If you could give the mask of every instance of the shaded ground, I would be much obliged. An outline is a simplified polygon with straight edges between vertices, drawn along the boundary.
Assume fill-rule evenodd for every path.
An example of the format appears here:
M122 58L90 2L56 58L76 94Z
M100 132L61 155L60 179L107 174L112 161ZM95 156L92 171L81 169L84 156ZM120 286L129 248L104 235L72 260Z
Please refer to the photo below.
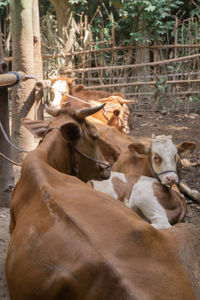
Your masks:
M185 140L195 141L197 144L197 148L193 153L183 160L183 165L182 176L191 188L196 189L200 192L200 142L199 138L200 134L200 130L199 126L200 122L200 115L196 114L178 114L162 115L159 113L142 112L140 113L134 113L133 128L133 135L138 136L147 136L151 138L152 134L159 135L165 134L166 135L172 135L174 142L179 143ZM4 271L5 267L5 259L7 247L9 239L8 227L9 225L9 209L5 208L0 208L0 300L8 300L9 298L6 284ZM200 206L194 203L188 199L188 210L185 222L192 223L200 229ZM16 179L19 176L20 168L15 166Z

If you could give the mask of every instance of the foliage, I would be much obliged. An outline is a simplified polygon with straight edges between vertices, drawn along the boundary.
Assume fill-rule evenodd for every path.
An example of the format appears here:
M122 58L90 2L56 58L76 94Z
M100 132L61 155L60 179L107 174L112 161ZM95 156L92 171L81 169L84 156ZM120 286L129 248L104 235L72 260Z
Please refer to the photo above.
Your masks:
M0 1L0 8L6 7L10 2L10 0L2 0L4 1Z
M118 24L118 30L128 32L129 36L133 41L138 42L142 42L144 41L150 43L155 40L161 40L169 29L173 30L174 23L173 12L182 7L183 1L179 0L173 1L175 0L124 0L123 4L119 10L119 14L121 18Z
M6 7L9 5L10 1L11 0L2 0L4 1L0 1L0 16L2 16L6 18Z

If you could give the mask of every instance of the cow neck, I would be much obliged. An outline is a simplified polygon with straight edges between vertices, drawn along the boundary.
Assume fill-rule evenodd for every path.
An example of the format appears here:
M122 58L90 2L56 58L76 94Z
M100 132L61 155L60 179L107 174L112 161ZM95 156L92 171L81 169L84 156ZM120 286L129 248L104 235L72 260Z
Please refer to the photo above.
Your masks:
M57 132L58 130L60 134L60 127L51 127L46 130L43 135L39 143L40 146L39 151L45 149L45 155L44 159L50 166L63 173L65 173L71 175L77 176L78 172L78 168L76 159L74 151L70 144L65 142ZM47 134L52 136L47 139L45 139L45 138Z

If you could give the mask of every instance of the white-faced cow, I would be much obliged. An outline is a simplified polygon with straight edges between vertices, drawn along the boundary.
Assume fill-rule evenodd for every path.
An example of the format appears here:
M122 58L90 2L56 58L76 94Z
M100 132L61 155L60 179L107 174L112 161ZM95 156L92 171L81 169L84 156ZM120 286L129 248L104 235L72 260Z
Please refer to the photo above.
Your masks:
M28 154L23 163L21 176L14 190L11 202L11 211L10 230L11 236L6 259L6 273L9 291L11 300L132 300L156 300L195 300L195 283L193 274L198 275L195 268L198 264L199 257L193 261L195 257L189 249L196 249L197 243L196 232L192 225L187 225L158 231L144 221L122 203L104 193L94 190L84 182L93 178L99 179L108 178L109 174L109 168L107 163L103 161L98 149L98 135L95 128L83 118L95 109L74 111L69 109L57 111L56 117L49 122L24 120L23 123L37 136L43 136L42 141L36 149Z
M196 147L196 143L189 141L185 141L181 143L176 146L173 143L171 138L166 136L159 136L146 143L140 142L134 142L129 145L127 150L121 152L116 162L112 165L112 170L118 172L122 172L131 175L141 175L158 178L156 179L162 183L162 184L170 186L174 184L178 184L178 187L181 192L186 195L197 201L200 199L200 194L195 190L191 190L179 177L179 170L181 167L180 157L183 155L186 155L194 151Z
M65 76L62 76L58 78L54 78L50 79L51 81L51 93L52 101L51 106L55 108L59 109L68 105L65 104L69 101L70 88L74 80Z

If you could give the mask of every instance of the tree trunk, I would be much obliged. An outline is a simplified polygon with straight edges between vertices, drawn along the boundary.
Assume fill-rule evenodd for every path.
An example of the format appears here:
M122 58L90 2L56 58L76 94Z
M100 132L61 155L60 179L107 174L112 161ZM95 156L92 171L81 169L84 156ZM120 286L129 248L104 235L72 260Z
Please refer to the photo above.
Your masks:
M148 48L144 48L142 49L136 49L135 58L135 63L138 64L145 63L149 63L150 61L150 55L149 50ZM149 67L144 67L137 69L136 75L138 79L136 80L141 81L148 81L150 75L150 71ZM140 92L143 93L147 92L147 94L150 90L150 87L148 86L142 85L144 86L140 87ZM146 40L145 42L145 38L147 38L147 36L144 36L144 37L144 41L141 41L137 43L137 46L148 46L148 42ZM146 23L145 25L145 20L142 18L139 19L139 24L138 24L141 28L145 29Z
M20 70L29 75L35 75L34 62L34 47L32 13L32 1L28 0L11 0L11 20L12 40L13 60L13 64L12 69L16 71ZM30 79L13 88L12 93L12 139L14 144L23 149L28 150L33 149L34 138L21 124L21 119L24 117L29 117L33 119L35 114L34 99L34 89L35 79ZM24 156L22 152L17 152L15 151L13 156L15 160L19 161L23 159Z
M11 195L12 190L14 185L13 170L12 164L6 160L4 158L0 157L0 206L3 207L9 207L9 206ZM9 122L8 99L8 92L6 87L1 87L0 90L0 120L6 133L8 137L10 137L9 126ZM11 151L10 146L7 142L1 131L0 132L0 152L10 158L11 158ZM5 73L3 72L7 71L7 66L3 58L3 51L2 42L1 27L0 29L0 74Z
M41 54L41 46L40 27L40 22L39 13L38 0L32 0L32 10L33 30L33 35L34 41L33 39L34 45L34 66L35 74L34 74L37 78L38 80L42 80L43 78L42 57ZM37 97L38 92L36 92L35 99L36 103L35 104L35 115L34 119L41 120L43 120L43 116L44 104L42 103L42 99L41 97Z
M56 14L58 32L58 36L62 39L65 45L65 51L66 53L71 51L74 43L75 38L76 24L73 18L72 11L72 6L70 5L68 0L64 0L60 1L56 0L50 0L52 4L54 7ZM72 66L72 59L68 57L65 62L68 66Z

